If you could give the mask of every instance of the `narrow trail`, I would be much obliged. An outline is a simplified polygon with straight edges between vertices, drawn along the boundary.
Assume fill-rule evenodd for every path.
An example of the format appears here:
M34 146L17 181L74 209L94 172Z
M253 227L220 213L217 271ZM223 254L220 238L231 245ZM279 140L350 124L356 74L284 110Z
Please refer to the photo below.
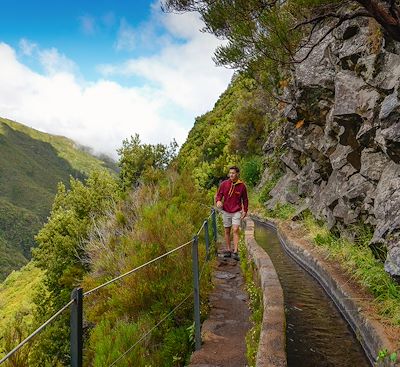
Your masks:
M222 252L219 251L216 265L213 272L213 280L215 287L210 296L210 305L211 309L208 319L203 322L202 329L202 339L203 343L201 349L193 353L189 367L247 367L245 336L250 327L249 317L250 313L248 305L248 296L244 286L244 279L241 273L240 263L233 259L229 258L224 258Z

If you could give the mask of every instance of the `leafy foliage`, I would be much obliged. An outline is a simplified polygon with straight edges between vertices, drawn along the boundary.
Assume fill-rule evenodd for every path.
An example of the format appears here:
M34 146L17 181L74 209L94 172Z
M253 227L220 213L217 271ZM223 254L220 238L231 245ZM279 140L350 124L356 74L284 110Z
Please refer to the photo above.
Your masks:
M227 40L223 45L219 46L215 52L215 60L217 64L231 67L243 71L248 71L258 76L266 83L275 88L287 69L288 65L294 61L296 52L302 39L310 32L317 21L309 22L313 17L323 19L325 15L337 12L339 5L343 4L343 0L294 0L282 2L278 1L252 0L219 1L197 0L166 0L163 5L167 10L190 11L198 11L205 23L204 30L215 35L219 38ZM296 27L300 22L304 22L304 27Z
M265 136L264 133L267 122L265 116L267 105L267 98L255 84L253 80L238 74L233 80L228 88L221 96L214 106L213 110L197 118L195 123L179 153L177 160L178 166L181 172L191 172L197 185L208 190L226 177L229 166L234 165L240 166L242 160L260 153L260 145ZM253 113L248 115L249 110Z
M69 301L70 291L81 284L86 290L110 278L133 268L191 239L208 211L203 194L193 186L193 179L189 176L180 176L172 169L166 167L175 153L176 143L168 147L142 145L138 137L125 145L121 151L124 162L123 170L138 173L137 161L148 153L144 166L137 178L136 188L132 191L127 186L122 193L119 188L124 185L105 171L94 171L84 182L71 178L68 188L60 182L49 220L35 238L38 244L33 253L35 262L42 277L35 291L33 310L35 314L34 320L30 320L24 315L15 317L13 322L21 329L21 333L4 333L7 348L49 317ZM163 323L123 360L120 364L180 366L184 365L193 346L191 337L192 305L191 247L187 246L177 253L173 254L138 273L85 298L85 322L90 326L87 330L87 351L85 357L89 363L99 367L111 362L129 347L186 297L187 301L178 309L169 315ZM16 355L21 366L61 366L69 363L69 314L62 314L36 337L33 343ZM205 294L209 287L209 268L204 266L205 250L201 245L200 254L202 269L202 309L204 315L207 307Z
M55 307L60 307L68 298L73 287L78 285L85 268L81 261L84 251L81 241L86 237L95 219L102 215L106 210L110 208L116 198L117 184L113 177L104 171L94 171L84 183L75 179L70 180L70 189L66 189L65 185L60 182L49 220L36 236L38 247L33 250L35 264L46 271L45 282L52 298L60 298L58 302L52 302Z
M169 145L158 144L154 145L150 144L141 144L138 133L134 136L131 136L130 140L126 139L123 142L123 146L117 151L120 156L119 165L121 169L120 174L120 178L123 189L129 189L138 185L140 179L147 181L157 180L159 176L157 174L161 170L165 170L176 155L177 145L176 141L171 142Z
M30 262L18 271L13 271L7 278L5 281L0 284L0 340L2 337L3 332L10 328L6 326L17 313L24 316L24 322L28 323L32 323L33 319L33 309L34 311L33 297L38 288L43 278L43 272L34 266L32 262Z
M83 241L87 236L96 219L105 213L113 204L116 198L117 182L107 171L93 171L89 177L83 182L71 178L69 190L60 182L49 220L36 236L38 246L33 251L35 264L45 271L44 280L44 288L38 293L35 301L37 308L36 322L41 323L69 301L71 290L80 284L83 275L88 269L83 260L85 251ZM31 365L50 366L60 362L67 363L69 356L67 340L69 334L68 318L61 317L44 331L38 340L32 353Z
M208 212L203 196L193 185L191 178L187 176L178 176L175 172L168 170L157 184L141 184L136 190L131 192L126 200L118 204L115 212L106 218L92 231L86 248L91 270L84 280L83 285L85 289L92 288L106 280L136 267L190 240ZM127 277L116 284L109 286L90 296L87 301L87 321L95 326L90 334L88 345L88 358L94 361L94 366L102 366L112 362L192 292L191 259L191 247L187 246L178 252ZM151 365L179 366L184 365L191 346L188 329L192 322L192 296L189 300L168 317L155 331L125 357L121 364L142 366ZM202 300L206 301L204 294L209 286L207 271L202 278ZM201 240L200 258L203 263L205 256L203 243ZM122 339L117 335L119 329L123 330L127 337Z
M241 176L248 185L254 186L259 182L261 174L262 174L263 166L263 161L261 157L259 156L250 156L250 157L243 159L241 163Z

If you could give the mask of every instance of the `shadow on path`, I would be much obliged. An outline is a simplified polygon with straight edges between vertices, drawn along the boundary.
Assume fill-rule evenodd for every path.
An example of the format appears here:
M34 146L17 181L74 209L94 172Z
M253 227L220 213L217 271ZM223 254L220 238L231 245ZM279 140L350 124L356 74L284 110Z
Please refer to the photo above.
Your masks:
M219 252L213 274L213 280L215 287L210 296L210 305L211 309L208 319L202 324L202 339L203 343L202 348L198 351L194 352L191 358L190 367L247 367L245 336L250 327L249 317L250 313L248 305L248 295L245 290L244 283L244 279L241 273L240 263L231 258L224 258L222 252Z

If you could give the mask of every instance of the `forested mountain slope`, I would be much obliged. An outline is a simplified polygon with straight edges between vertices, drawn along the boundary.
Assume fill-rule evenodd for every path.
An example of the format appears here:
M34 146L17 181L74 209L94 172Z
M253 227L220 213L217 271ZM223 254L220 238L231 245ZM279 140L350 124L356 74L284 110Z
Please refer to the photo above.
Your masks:
M34 244L34 236L48 216L57 188L58 182L68 183L70 176L81 179L85 177L92 169L105 168L105 162L83 151L72 141L63 137L46 134L9 120L0 118L0 260L0 279L4 278L12 269L17 269L27 262L30 257L30 249Z

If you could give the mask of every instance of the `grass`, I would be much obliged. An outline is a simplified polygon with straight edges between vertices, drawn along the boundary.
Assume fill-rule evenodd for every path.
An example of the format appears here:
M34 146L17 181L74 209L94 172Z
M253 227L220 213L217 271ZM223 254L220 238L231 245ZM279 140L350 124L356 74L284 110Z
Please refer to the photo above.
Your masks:
M249 187L247 187L248 196L249 202L249 211L252 212L258 212L264 209L263 205L262 204L259 199L259 195L255 188Z
M255 283L254 278L255 271L253 262L248 257L247 250L242 236L239 243L239 247L241 255L241 268L245 279L246 289L249 295L249 306L251 313L250 319L252 326L246 336L246 353L248 365L250 367L256 367L256 360L262 323L263 313L262 292L260 287Z
M348 238L343 234L335 234L329 230L323 221L316 220L308 210L301 215L301 221L307 233L307 236L316 246L324 248L328 253L330 258L339 263L355 281L370 292L374 296L376 308L380 316L384 318L390 324L396 326L400 326L400 286L384 269L382 260L385 258L385 250L381 248L370 248L369 243L373 234L373 228L360 224L354 225L348 228L354 238ZM267 217L275 218L285 220L291 219L295 211L294 205L284 204L282 205L277 205L274 210L258 209L258 213ZM250 192L251 202L256 203L258 194L254 191Z
M296 210L294 206L290 204L277 204L274 209L270 210L269 209L265 210L265 214L270 217L273 217L279 219L286 220L291 218L294 214Z
M327 250L331 259L339 262L352 278L369 291L375 297L375 304L380 315L389 321L393 325L400 326L400 286L385 271L382 262L375 257L368 245L369 237L365 230L359 227L357 232L357 228L353 228L356 232L355 241L351 241L343 236L339 237L328 230L326 226L316 220L310 213L306 213L303 217L303 223L308 233L314 244Z

